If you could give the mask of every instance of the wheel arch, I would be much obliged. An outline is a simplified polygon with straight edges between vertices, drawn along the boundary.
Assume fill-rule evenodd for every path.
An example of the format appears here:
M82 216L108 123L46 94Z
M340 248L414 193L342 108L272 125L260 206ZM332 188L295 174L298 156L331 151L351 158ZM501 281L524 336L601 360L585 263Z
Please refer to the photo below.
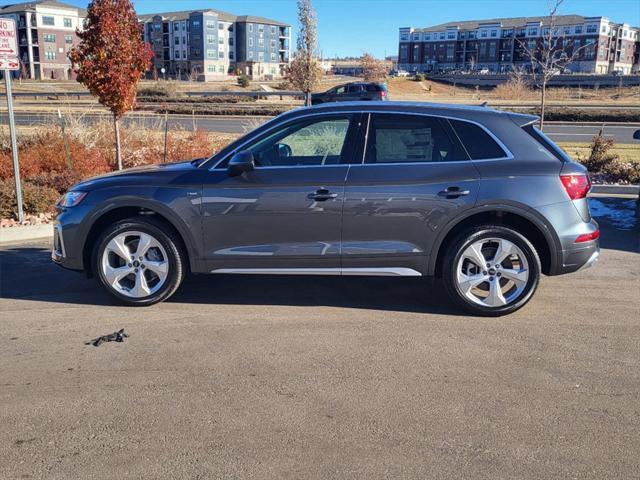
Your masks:
M547 275L554 275L561 263L561 257L562 251L560 241L552 226L538 213L528 207L507 205L485 205L470 210L461 218L457 218L445 226L435 240L429 260L427 274L431 275L440 276L447 247L455 237L465 230L481 224L493 224L510 227L522 234L533 244L540 257L543 273Z
M92 258L95 242L103 230L109 225L126 218L143 217L150 219L172 230L181 242L179 246L187 257L191 272L197 269L195 262L197 251L195 241L187 226L168 209L157 203L138 199L134 204L129 202L113 203L97 212L91 217L91 221L85 228L84 241L82 245L82 258L83 268L89 277L94 276Z

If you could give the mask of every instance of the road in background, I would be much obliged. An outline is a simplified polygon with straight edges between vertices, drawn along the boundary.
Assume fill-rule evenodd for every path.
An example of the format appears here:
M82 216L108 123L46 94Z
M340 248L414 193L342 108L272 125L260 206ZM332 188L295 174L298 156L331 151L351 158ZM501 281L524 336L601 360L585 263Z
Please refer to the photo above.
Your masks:
M190 278L170 301L145 309L118 306L94 281L51 264L47 243L0 249L0 478L304 478L308 479L413 478L578 478L582 479L635 478L640 470L640 359L637 348L640 343L640 238L634 200L590 200L602 230L602 258L594 267L571 275L543 278L536 296L525 308L505 318L468 317L451 308L440 288L409 278L205 276ZM108 343L96 348L83 342L122 328L131 335L122 343Z
M613 137L616 143L630 144L635 142L633 138L633 132L640 128L640 124L626 124L608 123L603 125L596 123L562 122L546 122L545 132L555 141L564 142L590 142L591 139L602 127L605 135ZM179 115L169 115L169 128L191 129L195 126L204 130L229 133L244 133L251 130L261 123L269 119L270 117L235 116L231 117ZM125 116L122 121L126 124L134 124L151 128L161 128L164 120L162 116L150 114L144 115L132 113ZM54 122L54 113L31 113L17 112L16 121L18 125L26 126ZM87 123L99 121L111 121L111 117L104 114L86 114L76 117ZM1 113L0 118L0 123L6 124L7 120L6 113Z

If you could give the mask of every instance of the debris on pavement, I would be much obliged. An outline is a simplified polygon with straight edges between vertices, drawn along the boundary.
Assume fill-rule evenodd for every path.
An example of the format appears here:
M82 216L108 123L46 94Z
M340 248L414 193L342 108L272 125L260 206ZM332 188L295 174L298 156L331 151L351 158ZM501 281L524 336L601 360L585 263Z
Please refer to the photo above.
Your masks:
M98 337L85 343L85 345L92 345L96 347L100 346L102 343L115 341L116 342L123 342L125 337L126 339L130 336L125 333L124 328L111 334Z

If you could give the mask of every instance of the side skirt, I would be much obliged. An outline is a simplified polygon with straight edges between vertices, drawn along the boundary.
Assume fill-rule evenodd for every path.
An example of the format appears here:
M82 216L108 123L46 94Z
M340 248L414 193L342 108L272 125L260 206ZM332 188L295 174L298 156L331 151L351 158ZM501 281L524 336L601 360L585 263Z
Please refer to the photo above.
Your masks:
M267 275L271 274L292 275L332 275L355 276L421 276L421 273L411 268L399 267L387 267L383 268L283 268L243 268L235 269L231 268L215 269L210 273L221 274L262 274Z

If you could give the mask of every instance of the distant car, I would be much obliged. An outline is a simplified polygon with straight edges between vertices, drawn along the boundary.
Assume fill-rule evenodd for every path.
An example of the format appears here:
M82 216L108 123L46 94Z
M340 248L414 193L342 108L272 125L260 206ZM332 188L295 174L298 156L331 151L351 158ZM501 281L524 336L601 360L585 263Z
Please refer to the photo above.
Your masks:
M365 101L369 100L384 101L389 99L387 87L383 84L367 82L355 82L348 84L337 86L325 92L321 93L312 94L312 105L332 102L355 101Z
M483 68L478 71L479 74L486 75L490 73L490 70L487 68Z
M396 77L409 77L410 73L404 70L398 70L395 74Z

